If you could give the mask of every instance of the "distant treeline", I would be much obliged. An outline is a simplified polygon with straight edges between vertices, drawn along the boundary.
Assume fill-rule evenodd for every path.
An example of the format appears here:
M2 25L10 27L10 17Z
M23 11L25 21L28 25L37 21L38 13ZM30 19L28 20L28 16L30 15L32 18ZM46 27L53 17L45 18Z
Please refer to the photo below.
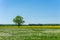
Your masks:
M34 26L32 25L37 26L60 26L60 24L29 24L29 26Z
M60 24L29 24L27 25L20 25L23 26L60 26ZM17 26L19 25L13 24L0 24L0 26Z

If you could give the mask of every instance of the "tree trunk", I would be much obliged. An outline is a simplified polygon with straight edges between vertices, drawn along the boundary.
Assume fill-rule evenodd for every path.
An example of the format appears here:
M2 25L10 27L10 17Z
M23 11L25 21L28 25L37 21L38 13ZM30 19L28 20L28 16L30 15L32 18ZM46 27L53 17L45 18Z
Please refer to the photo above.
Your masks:
M20 23L18 23L18 28L20 28Z

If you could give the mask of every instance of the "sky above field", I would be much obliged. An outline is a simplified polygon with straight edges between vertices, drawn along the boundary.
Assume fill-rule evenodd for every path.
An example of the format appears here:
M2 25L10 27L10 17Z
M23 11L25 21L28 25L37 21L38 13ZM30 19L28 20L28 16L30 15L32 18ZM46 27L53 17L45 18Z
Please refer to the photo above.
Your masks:
M0 24L10 24L14 22L12 21L14 17L18 15L23 16L24 20L25 20L25 24L34 23L44 23L42 24L49 23L58 23L56 24L60 23L60 0L0 0Z

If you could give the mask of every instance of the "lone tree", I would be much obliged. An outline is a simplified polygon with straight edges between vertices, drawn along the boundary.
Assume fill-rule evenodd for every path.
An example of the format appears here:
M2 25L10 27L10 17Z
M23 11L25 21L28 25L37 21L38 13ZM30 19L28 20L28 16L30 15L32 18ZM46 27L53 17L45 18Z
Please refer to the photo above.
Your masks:
M24 23L23 17L21 16L17 16L13 19L14 20L12 21L18 25L18 27Z

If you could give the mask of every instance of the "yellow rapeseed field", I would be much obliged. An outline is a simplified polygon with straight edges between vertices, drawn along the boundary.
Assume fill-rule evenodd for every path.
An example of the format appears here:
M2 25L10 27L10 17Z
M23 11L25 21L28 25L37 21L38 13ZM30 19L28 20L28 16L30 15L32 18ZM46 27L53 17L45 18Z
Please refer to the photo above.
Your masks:
M19 28L60 28L60 26L19 26ZM18 28L18 26L0 26L0 28Z
M60 28L60 26L22 26L19 28Z

